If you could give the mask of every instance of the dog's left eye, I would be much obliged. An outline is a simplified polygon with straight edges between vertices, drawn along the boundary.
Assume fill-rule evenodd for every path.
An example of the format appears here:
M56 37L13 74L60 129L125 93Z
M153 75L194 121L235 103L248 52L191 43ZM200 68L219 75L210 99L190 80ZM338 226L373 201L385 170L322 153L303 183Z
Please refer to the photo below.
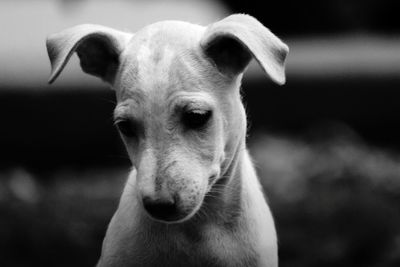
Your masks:
M136 131L135 126L130 120L118 120L120 121L116 121L115 124L121 133L127 137L133 137L136 135Z
M184 125L188 128L193 129L197 129L201 128L206 125L209 120L210 120L212 113L210 110L192 110L188 111L185 111L182 116L182 121Z

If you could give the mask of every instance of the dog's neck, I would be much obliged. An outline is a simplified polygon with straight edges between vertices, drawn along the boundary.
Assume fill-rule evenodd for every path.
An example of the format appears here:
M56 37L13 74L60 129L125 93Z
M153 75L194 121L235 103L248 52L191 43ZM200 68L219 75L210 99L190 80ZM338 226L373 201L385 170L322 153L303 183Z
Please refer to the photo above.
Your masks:
M242 202L243 178L243 163L246 156L245 138L246 134L244 133L238 140L233 150L233 154L229 156L222 167L221 175L214 185L210 189L206 196L202 207L203 211L199 212L211 217L208 219L220 224L229 225L233 226L237 221L243 211Z

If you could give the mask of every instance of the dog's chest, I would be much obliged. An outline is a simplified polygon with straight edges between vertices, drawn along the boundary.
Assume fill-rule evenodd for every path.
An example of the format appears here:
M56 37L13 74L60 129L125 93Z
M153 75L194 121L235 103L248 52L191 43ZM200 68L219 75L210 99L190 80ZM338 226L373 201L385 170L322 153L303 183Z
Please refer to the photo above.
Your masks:
M143 240L135 247L143 249L136 250L137 254L134 261L138 260L147 266L160 266L164 267L169 266L207 266L211 267L240 266L257 266L257 256L250 243L246 242L246 238L235 236L239 233L228 233L220 229L212 228L214 229L203 229L202 233L187 230L172 233L167 236L165 232L158 235L153 234L153 238L149 240Z

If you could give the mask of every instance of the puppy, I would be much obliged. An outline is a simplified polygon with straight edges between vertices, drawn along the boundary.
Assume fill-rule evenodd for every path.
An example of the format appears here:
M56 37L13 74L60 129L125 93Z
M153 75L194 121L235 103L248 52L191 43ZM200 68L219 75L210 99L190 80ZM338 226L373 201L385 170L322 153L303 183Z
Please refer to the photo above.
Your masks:
M56 79L74 52L78 54L83 71L101 78L115 90L117 101L114 113L115 123L119 130L132 163L132 169L122 194L119 206L109 225L103 244L102 254L97 266L278 266L277 241L274 223L246 147L246 117L240 94L240 87L242 76L251 59L255 58L269 77L279 85L285 82L284 64L289 48L252 16L235 14L205 27L178 21L164 21L150 25L134 34L123 32L97 25L79 25L48 37L47 46L52 68L50 83Z

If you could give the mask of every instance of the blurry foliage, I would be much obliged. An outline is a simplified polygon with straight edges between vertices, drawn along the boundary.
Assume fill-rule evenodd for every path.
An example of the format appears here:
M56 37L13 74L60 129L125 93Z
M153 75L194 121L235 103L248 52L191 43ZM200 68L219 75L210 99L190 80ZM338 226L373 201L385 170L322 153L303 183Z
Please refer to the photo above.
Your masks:
M400 164L400 158L392 153L373 148L350 136L314 141L301 141L288 138L260 135L251 139L250 148L275 218L279 237L280 266L400 266L400 260ZM0 172L0 266L94 266L99 256L102 242L108 222L116 208L128 169L97 169L73 171L63 170L34 174L21 169Z
M103 170L80 171L76 173L69 171L62 171L38 176L34 176L21 169L16 169L11 171L0 173L0 266L95 266L100 253L102 243L107 225L117 205L117 201L122 190L124 173L113 169ZM49 181L45 183L39 182L44 180Z
M356 140L345 138L334 138L328 141L312 143L298 142L291 140L264 136L254 141L252 149L258 170L276 220L280 250L281 266L400 266L400 197L400 158L366 146Z

